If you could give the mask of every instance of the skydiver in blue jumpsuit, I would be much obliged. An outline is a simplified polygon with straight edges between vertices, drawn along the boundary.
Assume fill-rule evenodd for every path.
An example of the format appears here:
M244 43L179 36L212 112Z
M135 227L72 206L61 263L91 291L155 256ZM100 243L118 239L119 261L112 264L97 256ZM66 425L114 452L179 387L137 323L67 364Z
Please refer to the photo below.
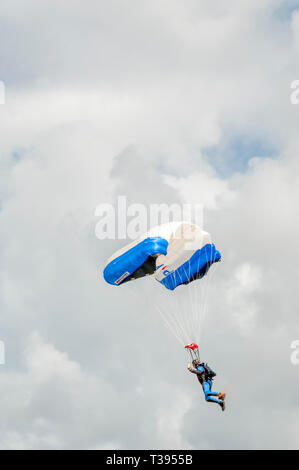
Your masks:
M216 374L205 364L198 359L193 360L192 364L195 368L192 368L189 362L188 366L188 370L193 373L197 375L198 380L202 386L205 396L205 400L209 402L213 402L220 405L223 412L225 409L225 394L223 393L212 392L213 378Z

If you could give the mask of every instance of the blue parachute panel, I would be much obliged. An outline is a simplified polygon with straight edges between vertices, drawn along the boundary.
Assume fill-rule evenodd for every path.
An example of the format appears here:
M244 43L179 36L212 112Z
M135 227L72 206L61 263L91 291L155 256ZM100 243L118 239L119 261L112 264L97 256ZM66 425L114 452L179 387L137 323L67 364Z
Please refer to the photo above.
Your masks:
M216 248L214 244L207 244L202 248L194 253L191 258L179 267L174 271L170 272L166 271L166 277L160 281L166 288L170 290L174 290L178 286L182 284L187 284L197 279L204 277L213 263L220 261L221 257L220 252Z
M140 277L153 272L146 272L146 268L138 270L147 262L147 260L151 257L161 254L166 255L167 253L168 241L161 237L150 237L145 239L141 242L110 262L105 268L103 273L105 281L113 285L119 285L135 272L139 271L136 277ZM150 268L154 270L156 269L155 264L155 259L153 259Z

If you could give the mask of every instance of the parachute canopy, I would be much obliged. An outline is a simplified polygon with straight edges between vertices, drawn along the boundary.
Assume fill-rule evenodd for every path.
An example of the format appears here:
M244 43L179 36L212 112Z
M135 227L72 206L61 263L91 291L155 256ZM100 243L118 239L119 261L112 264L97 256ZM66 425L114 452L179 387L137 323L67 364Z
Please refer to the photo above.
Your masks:
M197 225L187 222L171 222L151 229L138 239L119 250L107 261L103 273L105 281L115 286L146 276L152 276L165 287L169 290L173 290L180 285L189 283L205 276L211 265L221 259L221 255L212 242L210 234L200 229Z

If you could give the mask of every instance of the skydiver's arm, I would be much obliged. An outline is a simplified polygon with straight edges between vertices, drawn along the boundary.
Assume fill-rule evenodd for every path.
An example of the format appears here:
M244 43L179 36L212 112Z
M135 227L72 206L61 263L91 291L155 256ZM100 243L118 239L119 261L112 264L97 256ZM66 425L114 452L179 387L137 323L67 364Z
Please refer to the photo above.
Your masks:
M189 371L198 375L200 375L204 373L204 368L202 367L201 366L196 369L195 369L190 366L189 368L188 366L188 369Z

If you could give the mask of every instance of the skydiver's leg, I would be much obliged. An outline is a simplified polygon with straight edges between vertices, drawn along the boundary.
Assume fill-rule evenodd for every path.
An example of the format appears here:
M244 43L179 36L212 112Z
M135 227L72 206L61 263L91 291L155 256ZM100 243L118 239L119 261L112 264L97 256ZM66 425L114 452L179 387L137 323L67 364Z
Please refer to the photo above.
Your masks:
M210 390L209 395L212 396L218 396L219 394L218 392L214 392L212 391L212 387L213 383L212 380L209 379L207 382L208 383L210 387Z
M211 391L211 384L209 383L210 381L208 382L203 382L203 389L205 396L205 400L209 402L212 402L222 405L222 401L216 398L213 398L213 396L217 396L218 394L214 392Z

